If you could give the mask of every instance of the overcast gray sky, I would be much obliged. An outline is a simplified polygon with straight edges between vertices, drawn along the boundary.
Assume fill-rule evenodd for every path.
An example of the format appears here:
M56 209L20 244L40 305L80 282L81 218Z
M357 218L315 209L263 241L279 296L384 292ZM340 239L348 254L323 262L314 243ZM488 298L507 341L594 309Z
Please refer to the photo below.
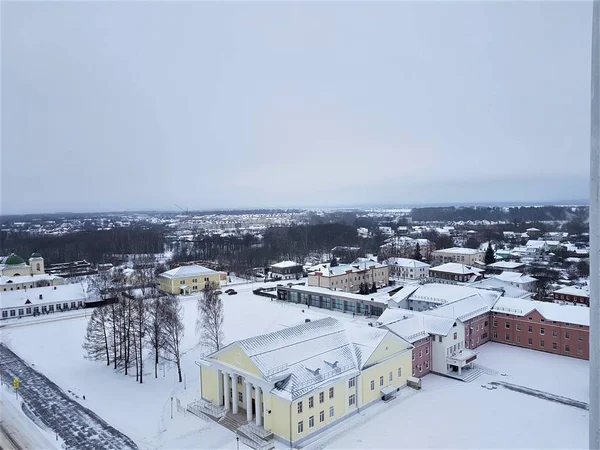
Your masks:
M521 201L526 202L570 200L588 198L591 2L443 2L411 3L292 3L44 2L18 3L2 2L1 213L143 209L174 209L174 203L190 208L329 206L335 205Z

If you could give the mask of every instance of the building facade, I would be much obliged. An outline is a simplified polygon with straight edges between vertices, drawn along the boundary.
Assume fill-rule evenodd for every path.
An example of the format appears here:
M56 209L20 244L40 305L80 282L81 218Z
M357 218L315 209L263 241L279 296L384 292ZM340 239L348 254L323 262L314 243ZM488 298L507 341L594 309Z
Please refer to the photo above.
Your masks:
M374 283L377 288L387 286L389 282L389 270L388 266L371 261L356 263L358 264L331 266L327 267L322 270L308 274L308 286L328 288L334 290L355 293L359 292L361 284L367 284L370 288Z
M0 291L0 313L1 319L12 319L51 313L68 311L75 309L84 308L87 300L86 294L82 286L79 283L62 285L41 287L28 289L9 291Z
M416 280L428 277L430 265L421 261L405 258L390 258L385 261L385 263L389 268L389 272L390 276L410 280Z
M29 259L29 264L27 264L23 258L13 253L0 262L0 275L9 277L24 276L43 274L45 273L44 260L40 254L36 252L34 252Z
M586 306L590 307L589 306L589 292L585 290L574 287L564 287L557 290L552 293L554 300L558 303L562 303Z
M303 268L302 264L297 263L293 261L284 261L279 263L271 265L270 269L272 276L280 277L282 279L300 279L303 275Z
M296 447L376 402L384 396L392 395L405 386L411 367L411 345L387 330L343 324L334 318L326 318L275 332L235 342L201 360L201 397L212 410L235 415L243 414L248 423L292 447ZM357 347L362 348L360 357L356 356Z
M162 273L158 276L159 286L158 286L161 291L176 295L181 294L187 294L202 291L206 285L210 285L214 284L219 286L221 281L226 279L226 274L222 272L218 272L199 265L191 265L178 267Z
M433 262L436 264L441 264L451 262L459 263L468 265L472 265L476 262L481 262L484 260L485 252L479 251L478 249L474 249L458 247L444 249L433 251Z
M429 270L430 277L441 280L446 280L460 282L474 282L483 278L483 271L468 265L456 263L445 263L435 267L431 267Z

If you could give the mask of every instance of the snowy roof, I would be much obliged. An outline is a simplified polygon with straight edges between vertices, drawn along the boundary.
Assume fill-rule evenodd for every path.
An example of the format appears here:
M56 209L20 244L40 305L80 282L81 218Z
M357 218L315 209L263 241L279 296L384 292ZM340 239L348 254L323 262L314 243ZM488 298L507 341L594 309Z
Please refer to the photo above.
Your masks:
M509 272L505 271L498 275L494 275L493 278L494 278L511 283L528 283L537 281L537 279L533 277L516 272Z
M389 334L387 330L344 323L332 317L328 317L274 332L234 342L230 345L238 345L258 368L267 379L282 379L276 382L272 393L293 400L325 384L329 384L335 379L359 372L382 341ZM406 350L412 347L409 343L404 342ZM214 353L208 358L216 358Z
M423 268L430 267L430 265L421 261L416 260L407 258L390 258L385 261L385 263L391 266L394 266L410 268Z
M469 284L469 286L482 289L501 289L504 295L511 297L520 298L527 297L531 296L531 293L516 286L512 285L508 282L495 278L488 278Z
M438 304L452 303L465 298L475 295L479 295L485 302L491 306L501 294L498 292L482 289L477 289L472 287L456 285L436 283L429 283L419 287L408 299L412 300L427 301Z
M473 249L460 247L454 247L452 248L451 248L436 250L436 253L463 254L461 255L472 255L477 254L482 252L477 249Z
M379 317L378 321L382 326L411 343L415 342L426 337L431 334L447 336L455 322L454 318L431 315L410 310L393 308L395 309L388 309Z
M284 268L300 266L302 265L298 263L293 261L284 261L282 262L281 262L271 265L271 267L280 268Z
M159 275L168 278L182 278L194 276L200 276L214 274L219 273L213 270L202 266L196 265L191 265L185 266L178 267L162 273Z
M499 261L488 265L487 267L491 268L500 269L516 269L525 266L525 264L520 262L506 261Z
M468 275L474 274L479 276L483 271L483 270L475 268L471 266L465 265L458 263L446 263L429 269L431 271L435 271L455 274Z
M58 276L49 274L37 274L33 275L11 276L0 275L0 285L13 284L17 284L31 282L45 281L49 281L62 278Z
M537 248L542 248L546 246L546 241L540 240L528 240L526 244L526 247Z
M589 298L589 291L575 287L570 286L568 287L564 287L555 291L552 292L554 293L563 294L576 296L587 297Z
M524 299L519 299L508 297L501 297L493 307L492 311L496 312L522 316L528 315L531 311L536 310L547 320L587 326L590 324L590 312L589 308L569 305L562 305L557 303L536 301Z
M457 301L426 312L426 314L431 315L456 319L463 321L465 321L482 314L487 313L491 310L491 305L483 300L481 296L477 294L473 295Z
M303 291L310 294L311 293L331 296L332 295L364 302L369 301L380 303L387 305L390 296L386 293L373 293L366 295L350 293L343 291L336 291L325 287L309 286L295 285L291 288L295 291Z
M4 309L25 306L28 300L32 306L44 304L58 303L85 300L86 296L83 287L78 283L55 286L50 286L23 290L3 291L0 292L0 307ZM40 294L43 298L39 299Z

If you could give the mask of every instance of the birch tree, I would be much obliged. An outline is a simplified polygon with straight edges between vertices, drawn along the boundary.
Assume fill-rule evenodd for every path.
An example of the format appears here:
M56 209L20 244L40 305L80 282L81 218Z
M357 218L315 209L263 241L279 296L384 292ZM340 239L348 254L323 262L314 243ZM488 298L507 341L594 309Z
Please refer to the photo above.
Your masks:
M223 327L224 319L223 303L220 296L217 292L217 285L213 282L211 285L207 285L198 301L198 315L196 328L200 333L203 340L211 347L213 351L217 351L221 349L223 345L224 335Z
M182 307L177 297L171 296L165 300L165 310L164 333L165 338L163 351L166 359L175 363L177 367L179 382L182 382L181 363L181 344L184 334L183 312Z
M147 329L148 341L153 353L154 359L154 366L155 378L158 378L158 370L159 356L165 345L166 336L164 327L166 318L165 302L168 300L160 294L149 300L148 307L148 312Z

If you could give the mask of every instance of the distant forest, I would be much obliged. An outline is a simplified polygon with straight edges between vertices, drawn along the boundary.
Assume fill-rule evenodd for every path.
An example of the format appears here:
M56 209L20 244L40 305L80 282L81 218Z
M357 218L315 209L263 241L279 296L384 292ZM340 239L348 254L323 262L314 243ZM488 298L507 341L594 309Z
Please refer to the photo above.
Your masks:
M412 218L413 222L435 221L447 222L452 221L474 221L481 220L498 221L521 222L566 221L577 219L583 221L587 221L590 209L586 206L541 206L537 207L531 206L522 206L520 207L436 207L414 208L412 211Z
M118 228L110 230L87 231L58 235L33 235L28 233L14 232L9 233L4 231L0 233L0 246L2 254L14 253L26 259L35 251L41 253L45 260L46 264L83 260L95 263L109 262L118 259L120 255L154 253L160 253L164 251L164 240L162 230L158 229L144 229L132 227L133 228Z

